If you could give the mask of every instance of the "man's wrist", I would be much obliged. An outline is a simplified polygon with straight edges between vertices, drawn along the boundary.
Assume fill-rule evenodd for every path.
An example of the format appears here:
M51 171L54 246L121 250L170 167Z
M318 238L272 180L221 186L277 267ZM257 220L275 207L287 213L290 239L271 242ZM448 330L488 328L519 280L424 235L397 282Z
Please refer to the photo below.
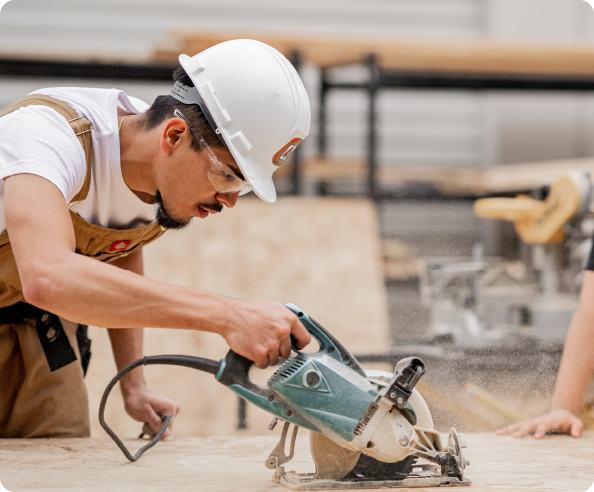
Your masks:
M578 411L574 411L573 409L567 408L568 407L563 405L557 404L552 404L551 408L550 413L557 412L567 412L573 415L577 415Z
M226 339L226 335L228 332L230 327L236 324L232 320L237 317L237 306L239 302L245 302L243 301L223 296L217 296L219 303L213 303L213 311L210 325L211 327L210 332L215 333Z
M124 376L120 381L120 388L123 395L125 396L139 391L146 387L146 384L143 375L142 369L140 366Z

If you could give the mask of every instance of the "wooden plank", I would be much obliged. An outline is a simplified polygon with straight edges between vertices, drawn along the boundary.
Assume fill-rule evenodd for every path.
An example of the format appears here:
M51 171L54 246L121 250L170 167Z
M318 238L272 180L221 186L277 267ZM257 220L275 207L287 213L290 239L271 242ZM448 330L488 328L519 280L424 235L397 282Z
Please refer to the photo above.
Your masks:
M265 468L264 461L276 443L280 430L277 426L273 436L245 437L175 438L160 443L144 455L138 462L130 464L109 439L64 439L0 440L0 482L10 492L68 491L159 492L173 490L177 492L234 492L287 491L271 482L272 471ZM465 454L470 462L465 475L474 482L468 492L517 491L545 491L574 492L588 489L594 480L592 457L594 453L594 432L589 432L578 440L565 436L554 436L539 440L528 438L517 440L507 436L501 437L490 434L467 434L468 444ZM307 432L301 431L297 439L296 454L293 460L286 465L286 469L313 473L314 467L310 457ZM135 449L141 444L136 440L130 440L125 443ZM429 492L434 489L413 489Z
M500 193L519 192L535 189L552 184L555 180L571 171L584 171L594 174L594 159L590 158L572 159L499 165L486 168L474 167L449 167L401 165L381 166L378 170L378 180L385 183L399 183L408 182L425 183L433 186L444 194L482 196ZM367 176L367 167L363 161L358 160L323 158L311 158L304 161L303 168L304 177L315 180L333 180L337 179L354 180L365 180ZM291 164L286 164L275 173L275 177L289 178L291 174Z
M493 431L497 429L496 423L500 424L500 422L494 422L490 415L482 412L475 406L459 391L454 391L450 388L444 390L435 385L424 380L420 380L416 387L430 407L433 415L445 412L453 418L458 429L466 429L478 431Z
M550 185L560 177L571 171L581 171L594 172L594 158L582 158L580 159L572 159L525 163L501 165L488 168L477 175L478 181L475 185L469 184L468 189L476 189L478 193L487 194L509 191L509 192L536 189L542 186Z
M594 45L582 44L536 44L482 40L394 39L363 37L339 37L274 35L260 32L203 32L180 32L173 34L179 45L175 51L170 48L155 51L154 58L159 61L175 61L180 51L193 55L223 41L240 38L256 39L269 44L288 56L295 50L299 50L304 61L323 67L327 67L360 63L368 53L375 53L381 67L389 70L427 72L446 74L498 74L535 76L594 77Z
M378 180L388 183L405 182L423 182L454 193L466 193L468 188L474 185L481 170L476 168L424 166L406 164L386 165L378 167ZM357 159L347 159L316 157L304 159L302 166L303 177L319 181L341 179L346 180L367 180L368 167L365 161ZM275 178L291 178L292 164L288 163L277 170L274 175Z
M317 157L304 159L302 162L302 172L304 176L309 179L322 180L345 179L354 179L359 180L365 178L367 170L367 165L363 160L357 159L344 159ZM292 174L292 163L288 163L281 166L273 175L276 178L290 178Z
M517 410L481 387L468 381L464 386L464 390L467 395L479 402L483 404L488 408L500 414L504 417L511 423L516 423L528 420L528 418L526 414Z

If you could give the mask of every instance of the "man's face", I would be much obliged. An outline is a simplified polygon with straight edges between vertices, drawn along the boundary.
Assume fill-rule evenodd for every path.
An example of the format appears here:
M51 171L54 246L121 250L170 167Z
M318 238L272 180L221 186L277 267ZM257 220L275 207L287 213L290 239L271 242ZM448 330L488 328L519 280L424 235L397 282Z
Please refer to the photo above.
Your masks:
M169 229L180 229L186 227L193 217L206 218L210 214L222 212L223 206L234 208L240 192L230 193L221 193L217 191L208 177L208 172L212 164L206 152L194 150L190 145L191 139L184 122L185 132L175 128L165 131L164 144L169 152L161 169L156 198L157 208L156 219L160 225ZM210 148L221 163L227 166L241 178L244 178L229 151L217 148ZM173 120L179 122L183 120Z

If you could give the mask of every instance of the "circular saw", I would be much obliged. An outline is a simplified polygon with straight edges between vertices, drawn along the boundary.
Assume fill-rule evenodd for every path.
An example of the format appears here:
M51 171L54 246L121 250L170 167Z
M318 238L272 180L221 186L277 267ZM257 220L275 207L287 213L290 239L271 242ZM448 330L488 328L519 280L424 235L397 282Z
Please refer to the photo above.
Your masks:
M293 343L294 355L286 360L269 379L266 387L254 384L248 376L253 362L231 351L220 361L176 355L146 357L131 364L118 373L105 390L100 406L99 417L100 423L130 461L135 461L161 438L172 417L166 416L161 431L133 456L104 420L104 409L110 391L123 376L139 365L160 364L180 365L212 373L218 381L243 398L274 415L270 430L280 421L284 421L280 440L265 462L265 466L274 470L273 481L293 490L319 490L324 489L422 487L471 484L462 474L468 463L461 452L466 446L465 436L451 429L446 446L442 445L440 435L434 430L433 421L426 403L414 386L425 372L425 364L418 357L410 357L397 362L393 373L374 370L365 371L353 356L332 334L295 305L288 303L286 307L295 313L320 346L316 353L300 352ZM285 471L284 465L293 458L296 438L299 427L310 431L310 448L316 472L304 474ZM285 452L290 425L294 425L289 446L289 454Z

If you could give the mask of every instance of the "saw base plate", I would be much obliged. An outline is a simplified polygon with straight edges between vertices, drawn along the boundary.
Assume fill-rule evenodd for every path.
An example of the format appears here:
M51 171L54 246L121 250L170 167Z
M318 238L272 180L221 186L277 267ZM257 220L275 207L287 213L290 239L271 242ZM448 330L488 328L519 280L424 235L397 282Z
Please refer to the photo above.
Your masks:
M467 479L460 480L454 477L430 476L413 476L401 479L387 480L369 479L365 478L348 480L339 480L315 479L313 473L297 473L293 471L285 472L283 467L278 467L272 478L274 482L291 490L298 491L329 490L360 489L403 488L437 487L450 486L469 486L472 482Z

